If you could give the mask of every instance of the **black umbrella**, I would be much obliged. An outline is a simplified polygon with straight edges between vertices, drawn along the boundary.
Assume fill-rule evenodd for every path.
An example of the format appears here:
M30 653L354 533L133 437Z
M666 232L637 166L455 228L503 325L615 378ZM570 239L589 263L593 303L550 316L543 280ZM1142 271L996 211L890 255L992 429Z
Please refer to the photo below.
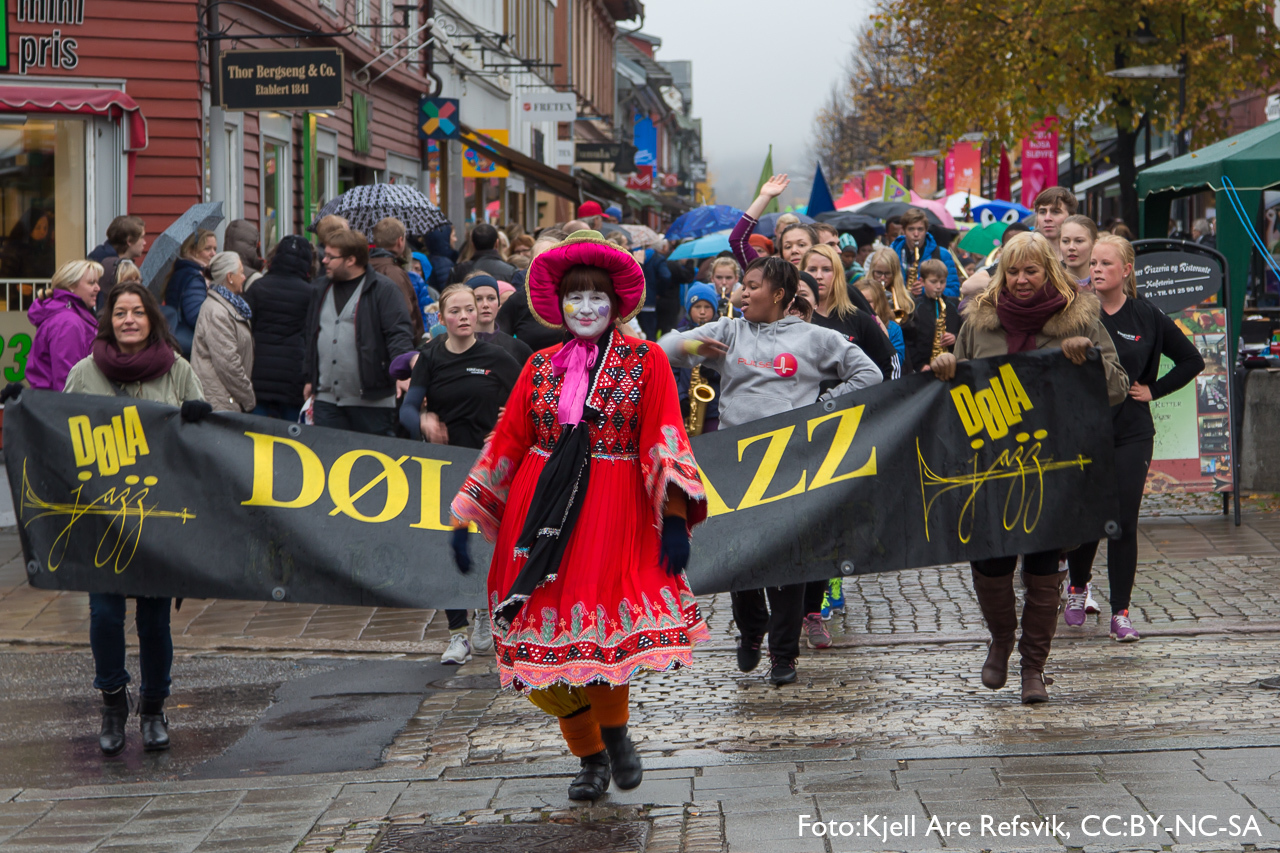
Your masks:
M871 216L884 221L893 216L900 216L908 210L914 207L924 212L930 225L943 226L942 220L930 209L902 202L889 202L881 201L863 205L859 208L858 213Z
M174 262L178 257L183 243L200 229L213 231L224 219L223 202L195 203L153 241L139 270L144 284L161 300Z
M870 228L877 234L883 234L885 230L883 223L875 217L852 211L831 211L819 214L816 218L818 222L828 224L843 233L857 233L860 229Z
M317 223L327 215L335 214L347 220L350 228L369 237L374 225L383 218L393 217L401 221L410 235L423 235L449 223L440 209L419 191L408 185L379 184L356 187L326 203L308 228L313 232Z
M752 230L754 234L761 234L772 239L775 231L777 220L783 213L769 213L761 216L756 227ZM796 213L792 212L792 215L797 216L801 224L810 224L816 221L812 218L805 214Z

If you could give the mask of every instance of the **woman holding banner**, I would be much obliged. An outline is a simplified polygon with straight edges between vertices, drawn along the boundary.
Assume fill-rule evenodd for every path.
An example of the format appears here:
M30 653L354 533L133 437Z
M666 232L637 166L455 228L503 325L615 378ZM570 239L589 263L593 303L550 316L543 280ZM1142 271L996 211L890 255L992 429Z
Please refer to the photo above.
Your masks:
M582 768L569 787L570 799L598 800L613 781L624 791L640 785L643 765L628 735L630 680L639 669L665 670L692 665L692 646L710 636L685 577L691 528L706 518L706 495L684 429L673 373L657 346L622 335L617 324L631 320L644 304L644 273L630 253L592 231L577 231L533 260L527 276L528 306L538 321L552 328L569 328L570 340L535 353L525 365L494 432L453 503L455 556L461 571L469 571L466 522L475 522L496 547L487 582L498 668L502 684L523 690L536 706L558 717L562 734Z
M837 383L821 397L829 399L882 381L882 373L865 353L838 331L811 326L789 312L811 308L797 294L799 275L794 266L778 257L754 260L743 274L742 318L721 317L717 322L684 332L672 332L658 341L674 367L689 367L704 364L721 374L720 425L723 429L817 402L823 381ZM777 687L795 681L800 635L806 609L806 583L732 593L734 619L741 631L738 652L738 668L746 673L758 666L762 641L767 630L771 660L770 679ZM814 585L816 601L810 601L819 630L822 622L818 614L826 581L816 581Z
M1101 321L1114 341L1121 364L1132 383L1120 404L1113 406L1113 429L1121 530L1119 537L1108 542L1107 563L1111 606L1110 637L1119 642L1134 642L1141 638L1130 622L1129 607L1136 574L1138 553L1137 530L1142 497L1153 450L1155 431L1149 403L1190 384L1206 365L1198 349L1166 314L1137 296L1133 246L1123 238L1109 234L1098 238L1092 250L1090 267L1093 290L1102 306ZM1099 542L1091 541L1068 554L1070 580L1064 617L1067 626L1084 624L1093 561ZM1159 376L1161 357L1166 355L1174 364L1163 377ZM1069 217L1064 224L1063 239L1067 237L1067 227L1076 217Z
M1129 381L1117 358L1115 346L1099 317L1098 297L1078 290L1060 262L1056 249L1039 233L1021 233L1005 246L992 282L975 299L958 334L954 354L942 353L930 363L935 376L946 382L955 377L956 362L1059 347L1074 364L1083 364L1091 346L1101 349L1110 403L1119 404L1128 393ZM1019 646L1021 657L1022 703L1031 704L1048 701L1044 669L1055 633L1062 582L1059 571L1059 549L1022 555L1025 592ZM991 690L1004 687L1018 623L1013 577L1019 554L974 561L971 565L975 591L991 637L988 654L982 669L982 683Z
M180 406L183 421L200 420L213 409L203 399L200 383L189 363L181 357L178 341L171 335L153 294L139 282L118 283L107 296L102 323L89 354L70 370L65 392L127 397ZM94 687L102 692L103 700L100 750L109 757L121 753L125 744L125 726L129 712L125 642L126 600L122 594L90 593L90 643L96 669ZM147 752L169 748L168 722L162 707L170 691L170 671L173 658L169 598L137 597L135 619L138 637L141 681L139 713L143 746Z

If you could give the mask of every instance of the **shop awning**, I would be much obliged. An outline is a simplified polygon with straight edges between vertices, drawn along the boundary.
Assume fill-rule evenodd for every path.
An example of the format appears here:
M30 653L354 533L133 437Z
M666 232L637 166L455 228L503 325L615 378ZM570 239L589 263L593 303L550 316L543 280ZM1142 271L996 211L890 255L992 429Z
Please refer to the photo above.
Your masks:
M518 151L496 141L465 124L459 124L464 137L463 144L483 152L497 163L524 176L554 193L570 200L576 204L581 201L581 186L574 176L561 172L557 169L546 165Z
M117 90L82 88L25 86L11 86L0 83L0 113L19 113L26 112L41 113L101 115L122 123L128 131L124 152L133 153L146 149L148 144L147 124L139 106L130 96Z
M629 192L622 186L586 169L579 168L576 173L576 177L581 181L586 192L594 196L598 199L621 204L629 203Z

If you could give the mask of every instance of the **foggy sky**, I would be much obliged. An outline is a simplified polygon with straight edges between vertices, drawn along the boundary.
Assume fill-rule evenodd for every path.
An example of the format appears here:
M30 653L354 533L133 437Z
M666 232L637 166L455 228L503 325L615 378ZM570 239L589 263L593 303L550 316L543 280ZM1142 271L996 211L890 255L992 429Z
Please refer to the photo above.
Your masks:
M839 81L853 42L855 27L872 12L871 0L645 0L644 32L663 39L655 57L660 60L691 60L693 73L693 116L702 118L704 156L717 193L717 202L744 208L750 203L770 142L775 171L788 171L793 181L783 202L806 203L815 164L810 154L813 120L835 82ZM838 196L841 188L832 185L833 194Z

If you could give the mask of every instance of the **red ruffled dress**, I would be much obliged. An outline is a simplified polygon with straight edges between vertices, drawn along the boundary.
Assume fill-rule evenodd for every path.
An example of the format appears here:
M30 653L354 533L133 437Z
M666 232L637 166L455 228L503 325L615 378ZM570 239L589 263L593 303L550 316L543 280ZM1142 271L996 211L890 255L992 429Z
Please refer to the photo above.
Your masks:
M662 349L614 330L585 404L604 416L590 425L591 455L588 488L558 572L534 590L506 632L493 632L501 684L527 690L555 685L626 684L638 668L662 670L691 665L693 643L707 640L710 634L684 576L672 578L662 566L659 551L663 510L669 485L687 495L689 528L706 519L705 493L683 424L673 374ZM561 432L556 415L562 378L553 376L551 360L560 345L537 352L524 367L496 429L451 506L454 517L476 523L485 537L496 544L487 582L490 610L495 613L527 559L515 547L540 475Z

